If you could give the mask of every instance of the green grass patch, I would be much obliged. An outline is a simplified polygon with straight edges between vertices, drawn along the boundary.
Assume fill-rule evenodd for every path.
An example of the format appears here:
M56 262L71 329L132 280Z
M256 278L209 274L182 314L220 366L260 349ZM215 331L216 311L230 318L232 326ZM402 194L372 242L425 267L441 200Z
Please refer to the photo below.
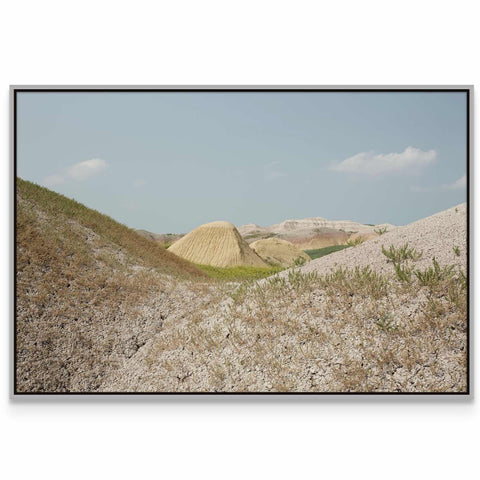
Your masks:
M244 238L245 240L254 239L266 239L275 237L278 235L275 233L264 233L260 232L258 233L254 233L245 235Z
M284 269L280 267L247 267L241 266L224 268L204 265L195 264L197 268L204 272L213 279L224 281L232 281L255 280L267 277L276 274Z
M330 246L318 249L305 250L305 253L310 256L311 260L315 259L320 258L324 256L344 249L348 247L347 245L332 245L334 246Z

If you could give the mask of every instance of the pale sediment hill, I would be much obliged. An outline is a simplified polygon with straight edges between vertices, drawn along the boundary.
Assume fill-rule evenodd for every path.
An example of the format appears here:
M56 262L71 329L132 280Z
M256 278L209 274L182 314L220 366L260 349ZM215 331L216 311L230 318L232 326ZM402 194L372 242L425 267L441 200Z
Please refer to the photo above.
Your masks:
M292 243L298 248L302 250L317 249L335 245L345 245L351 237L352 235L340 230L336 230L328 228L318 228L315 232L306 231L294 232L287 234L281 235L282 238Z
M354 248L349 248L315 260L302 267L304 273L315 271L322 274L339 267L364 267L369 266L378 272L387 273L392 273L392 264L382 252L382 246L388 250L391 244L398 249L406 244L422 254L421 258L411 263L417 268L423 269L432 266L433 257L441 265L453 265L466 269L467 237L467 225L466 204L461 204L457 206L404 226L395 229Z
M387 224L383 224L374 226L346 220L333 221L320 217L312 217L314 218L296 219L285 220L284 222L266 227L267 231L279 234L302 231L313 231L324 228L343 231L349 233L370 233L376 228L382 227L393 228L393 225Z
M223 221L217 221L211 223L205 224L198 227L172 245L168 250L176 255L197 264L219 267L252 266L250 267L266 267L268 266L247 244L233 224Z
M310 261L310 257L304 252L288 241L276 238L269 238L267 239L259 240L249 245L262 259L271 264L283 267L288 267L293 265L297 262L302 262L304 263Z

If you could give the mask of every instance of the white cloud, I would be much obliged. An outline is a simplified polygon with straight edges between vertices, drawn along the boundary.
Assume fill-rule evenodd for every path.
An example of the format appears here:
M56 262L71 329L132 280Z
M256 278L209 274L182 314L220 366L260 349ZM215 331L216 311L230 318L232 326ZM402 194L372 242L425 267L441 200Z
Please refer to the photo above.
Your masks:
M455 190L466 188L466 175L464 175L451 184L446 184L442 185L443 190L444 189Z
M408 147L401 153L375 154L372 152L362 152L346 159L339 163L335 164L330 167L331 170L345 173L370 175L374 176L383 174L396 173L419 173L421 169L435 162L437 155L436 150L423 151L414 147Z
M426 192L442 190L458 190L462 189L466 187L466 174L450 184L444 184L440 186L427 187L413 186L411 188L412 191L417 192Z
M91 159L89 160L83 161L70 166L65 169L60 173L53 174L48 176L43 180L43 184L47 186L54 186L64 184L67 180L84 181L104 171L108 166L107 161L100 159Z
M280 164L280 162L278 161L273 161L263 166L265 167L264 168L264 175L266 180L270 181L287 176L288 175L279 168Z
M66 176L74 180L82 181L87 179L103 171L107 168L107 162L101 159L94 158L86 161L80 162L71 166L66 169Z

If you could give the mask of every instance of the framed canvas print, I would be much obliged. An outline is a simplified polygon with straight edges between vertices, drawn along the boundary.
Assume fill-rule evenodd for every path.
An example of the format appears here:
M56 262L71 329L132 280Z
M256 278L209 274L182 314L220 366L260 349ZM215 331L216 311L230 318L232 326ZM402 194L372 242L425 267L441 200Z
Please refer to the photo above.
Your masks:
M48 87L20 86L11 88L14 234L13 394L44 394L469 394L469 190L470 126L472 87L283 87Z

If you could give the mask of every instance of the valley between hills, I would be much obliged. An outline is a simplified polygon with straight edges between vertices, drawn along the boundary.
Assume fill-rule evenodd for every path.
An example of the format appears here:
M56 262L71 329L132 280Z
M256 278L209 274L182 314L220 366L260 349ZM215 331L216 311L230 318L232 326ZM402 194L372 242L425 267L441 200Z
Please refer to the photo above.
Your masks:
M467 207L463 203L405 226L369 225L318 218L291 220L267 227L252 224L236 227L223 219L216 219L185 234L159 234L133 230L96 211L38 185L17 178L16 217L16 387L17 393L68 392L100 393L105 392L263 392L363 392L465 392L467 388L468 279L467 272Z

